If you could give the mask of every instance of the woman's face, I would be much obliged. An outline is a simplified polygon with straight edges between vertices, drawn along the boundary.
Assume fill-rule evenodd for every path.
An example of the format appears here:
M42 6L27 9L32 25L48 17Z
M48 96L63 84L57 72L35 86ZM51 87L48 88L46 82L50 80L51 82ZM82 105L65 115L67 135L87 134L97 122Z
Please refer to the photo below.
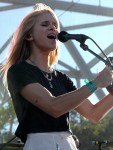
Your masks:
M53 15L48 12L40 14L37 18L36 23L31 34L33 39L32 41L36 48L37 48L42 51L42 50L47 52L47 51L49 52L56 49L58 46L58 44L57 35L59 31L59 26L57 21Z

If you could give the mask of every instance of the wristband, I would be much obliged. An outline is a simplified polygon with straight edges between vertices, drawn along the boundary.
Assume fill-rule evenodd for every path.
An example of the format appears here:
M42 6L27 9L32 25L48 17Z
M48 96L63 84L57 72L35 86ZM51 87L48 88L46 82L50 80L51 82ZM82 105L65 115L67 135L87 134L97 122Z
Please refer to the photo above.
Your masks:
M95 83L92 81L85 80L83 81L87 84L86 85L90 90L92 92L96 91L97 87Z

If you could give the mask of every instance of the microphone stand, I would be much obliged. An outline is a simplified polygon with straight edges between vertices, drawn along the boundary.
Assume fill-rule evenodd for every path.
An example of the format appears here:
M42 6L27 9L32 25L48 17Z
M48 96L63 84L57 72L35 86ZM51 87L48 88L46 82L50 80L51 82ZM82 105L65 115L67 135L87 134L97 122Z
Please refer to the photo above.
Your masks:
M102 61L107 65L113 69L113 66L110 60L109 59L104 53L94 40L89 37L89 39L91 39L102 52L105 56L107 59L108 60L105 60L94 52L90 49L89 48L84 42L86 41L82 41L80 42L80 46L84 51L88 51ZM98 146L99 149L97 150L101 150L102 146L103 143L99 143Z
M84 51L88 51L102 61L107 65L113 69L113 66L111 65L110 60L107 58L107 60L105 60L90 49L89 49L89 47L85 44L83 42L80 43L80 46ZM107 61L108 60L108 61Z

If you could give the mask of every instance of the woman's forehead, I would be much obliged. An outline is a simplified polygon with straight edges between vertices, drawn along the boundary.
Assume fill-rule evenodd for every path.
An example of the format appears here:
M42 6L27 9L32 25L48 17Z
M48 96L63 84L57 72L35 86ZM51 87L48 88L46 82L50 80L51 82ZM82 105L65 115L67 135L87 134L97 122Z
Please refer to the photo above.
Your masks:
M58 22L58 21L57 17L53 14L49 12L42 12L44 13L40 13L37 18L39 19L37 20L43 20L52 19L57 22Z

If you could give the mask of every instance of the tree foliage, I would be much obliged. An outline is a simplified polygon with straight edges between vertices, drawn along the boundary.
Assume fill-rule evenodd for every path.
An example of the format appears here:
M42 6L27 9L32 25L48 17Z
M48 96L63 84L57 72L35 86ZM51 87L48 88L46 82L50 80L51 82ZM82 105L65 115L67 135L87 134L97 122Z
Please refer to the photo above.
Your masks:
M75 120L77 121L72 121L74 120L72 119L71 120L71 127L74 134L77 135L77 136L80 141L81 145L80 150L94 150L99 149L100 144L98 145L93 144L95 140L96 141L100 141L100 142L104 141L108 141L112 142L113 140L113 134L112 132L113 128L112 130L113 124L113 116L110 115L110 114L105 117L104 119L99 122L100 123L95 124L79 115L78 114L79 118L79 120L77 116L76 118L77 113L76 112L72 112L72 118L73 118L73 117L75 113ZM109 150L113 149L113 147L108 147L107 144L103 144L101 145L103 150L106 149L104 150ZM71 118L71 115L70 116ZM76 119L77 117L77 120Z
M13 127L15 123L16 117L12 103L12 102L9 95L8 94L7 90L5 89L1 80L0 81L0 143L5 142L14 135Z

